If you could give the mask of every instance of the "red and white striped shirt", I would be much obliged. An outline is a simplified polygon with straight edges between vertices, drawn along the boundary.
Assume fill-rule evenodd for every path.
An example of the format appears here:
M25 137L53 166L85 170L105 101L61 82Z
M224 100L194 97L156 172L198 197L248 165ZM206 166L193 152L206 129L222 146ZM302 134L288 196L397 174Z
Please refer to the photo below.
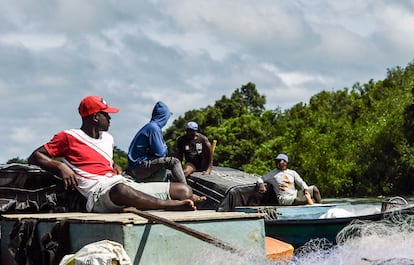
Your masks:
M63 162L66 164L79 176L77 189L88 199L87 208L92 207L93 203L92 193L101 187L118 180L123 177L117 174L113 168L113 149L114 141L112 135L106 132L101 132L98 140L89 136L80 129L72 129L59 132L47 143L44 146L52 157L60 157L64 158Z

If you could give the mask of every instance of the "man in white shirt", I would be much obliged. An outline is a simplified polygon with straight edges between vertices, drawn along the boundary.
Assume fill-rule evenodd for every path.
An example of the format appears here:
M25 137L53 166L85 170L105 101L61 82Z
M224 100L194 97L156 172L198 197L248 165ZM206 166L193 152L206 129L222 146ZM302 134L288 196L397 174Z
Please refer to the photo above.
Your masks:
M321 198L320 193L317 187L313 185L309 187L296 171L288 169L288 156L285 154L278 154L276 158L276 169L271 171L261 178L258 178L257 185L259 188L259 192L263 193L267 191L264 182L271 184L277 197L278 203L280 205L303 205L307 204L311 205L314 204L313 198L317 203L321 203Z

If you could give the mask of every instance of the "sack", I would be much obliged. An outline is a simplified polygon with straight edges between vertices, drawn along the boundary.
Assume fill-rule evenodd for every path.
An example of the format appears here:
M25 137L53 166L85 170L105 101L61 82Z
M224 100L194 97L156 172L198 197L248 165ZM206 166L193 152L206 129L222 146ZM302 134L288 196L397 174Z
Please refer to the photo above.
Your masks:
M70 242L69 223L65 221L61 221L56 223L51 230L51 231L43 235L41 238L42 247L41 252L42 257L43 265L57 265L64 256L65 255L70 253Z
M7 265L57 265L64 255L70 253L69 225L66 221L58 222L52 227L51 231L44 234L39 238L38 219L29 219L16 220L9 235L10 241L8 245L8 251L13 259L13 263Z
M64 256L59 265L110 265L114 264L127 265L132 265L131 261L129 257L120 243L112 241L106 240L95 242L87 245L80 249L76 254L72 254Z
M14 224L9 236L10 240L8 247L9 254L14 258L14 263L8 265L36 265L41 264L41 258L39 254L40 248L38 237L36 232L38 223L38 220L32 219L22 219Z

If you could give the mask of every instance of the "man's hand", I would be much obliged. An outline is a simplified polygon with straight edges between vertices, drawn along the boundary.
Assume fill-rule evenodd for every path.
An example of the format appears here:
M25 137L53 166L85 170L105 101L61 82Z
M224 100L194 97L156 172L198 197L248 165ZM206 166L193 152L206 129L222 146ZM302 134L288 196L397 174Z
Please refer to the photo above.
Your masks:
M77 176L73 170L63 163L60 162L60 165L58 165L58 169L60 173L59 175L62 177L64 183L64 187L66 190L69 189L73 189L78 185Z
M120 165L114 163L113 167L115 171L116 174L118 175L122 175L123 171L121 167L122 166L118 166Z
M265 193L267 191L266 187L264 183L259 183L258 185L258 189L260 193Z
M28 159L29 164L37 165L44 169L49 171L62 178L62 180L64 183L64 189L72 189L78 185L77 176L73 170L68 166L62 162L53 159L44 146L41 146L32 153Z

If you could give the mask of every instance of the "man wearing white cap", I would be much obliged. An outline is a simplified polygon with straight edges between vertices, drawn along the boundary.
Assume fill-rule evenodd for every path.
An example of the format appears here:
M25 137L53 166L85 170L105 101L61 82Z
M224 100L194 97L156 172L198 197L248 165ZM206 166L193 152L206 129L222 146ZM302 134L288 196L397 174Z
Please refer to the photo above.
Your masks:
M212 169L212 164L213 160L212 153L212 148L210 142L207 137L202 134L198 132L198 125L195 121L190 121L187 125L186 134L178 138L177 143L177 157L181 162L185 158L185 163L183 167L185 176L188 176L195 171L200 172L202 171L206 174L210 174Z
M280 205L295 205L314 204L313 199L319 204L321 201L320 193L317 187L313 185L309 187L296 171L288 169L288 156L285 154L278 154L275 159L277 168L268 173L264 176L258 179L256 184L259 188L259 192L263 193L267 191L264 182L271 184L277 197L278 203Z

